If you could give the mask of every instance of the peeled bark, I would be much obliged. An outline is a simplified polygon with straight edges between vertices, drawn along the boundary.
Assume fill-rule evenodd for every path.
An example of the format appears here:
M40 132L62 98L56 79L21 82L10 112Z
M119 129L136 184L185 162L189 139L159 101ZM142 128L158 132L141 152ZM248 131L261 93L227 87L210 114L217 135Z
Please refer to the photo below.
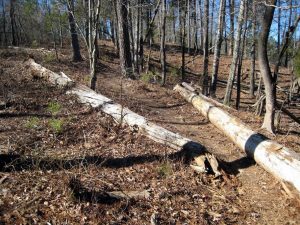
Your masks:
M29 59L26 63L25 65L29 67L30 67L32 76L34 77L43 78L47 80L51 83L55 85L63 87L68 86L73 86L74 82L63 73L59 74L55 73L48 69L35 62L33 59Z
M238 119L230 115L213 104L210 99L202 95L198 95L188 90L181 86L177 85L174 89L178 92L189 102L196 108L214 125L228 137L241 149L245 151L247 155L251 157L266 170L279 179L290 183L300 192L300 169L300 155L297 153L281 145L250 129Z

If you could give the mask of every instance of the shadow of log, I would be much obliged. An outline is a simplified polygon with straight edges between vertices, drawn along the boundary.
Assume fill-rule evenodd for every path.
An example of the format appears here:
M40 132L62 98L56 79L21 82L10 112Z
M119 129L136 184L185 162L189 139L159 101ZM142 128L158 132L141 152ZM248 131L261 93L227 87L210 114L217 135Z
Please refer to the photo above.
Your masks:
M67 160L63 159L43 158L14 154L0 154L0 172L7 172L29 170L27 171L36 170L50 170L54 171L63 170L70 170L74 168L85 167L92 165L100 167L104 167L116 169L133 166L138 164L142 164L165 160L167 158L176 161L180 161L188 165L193 158L194 157L203 154L207 151L203 146L198 143L191 141L184 145L181 150L170 154L166 156L162 155L147 154L135 156L128 156L120 158L105 157L97 156L86 156L82 158L68 159Z
M245 169L250 167L256 164L255 160L251 158L245 156L245 157L240 158L231 162L227 162L222 160L221 162L220 160L220 167L228 174L234 175L238 175L240 173L240 169Z

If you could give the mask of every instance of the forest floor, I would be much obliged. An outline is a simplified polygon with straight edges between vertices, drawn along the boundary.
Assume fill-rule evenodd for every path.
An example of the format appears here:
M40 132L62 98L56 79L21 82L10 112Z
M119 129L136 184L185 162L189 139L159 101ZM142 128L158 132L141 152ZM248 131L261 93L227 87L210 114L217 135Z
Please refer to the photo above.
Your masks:
M97 91L162 126L198 142L224 162L226 172L220 179L208 174L199 174L193 171L185 161L178 157L174 157L175 151L165 146L155 143L126 127L121 127L108 116L95 109L79 104L75 97L65 95L65 91L52 86L45 81L33 78L23 62L30 56L46 67L57 72L62 71L78 82L87 84L88 72L88 61L71 63L69 50L59 51L59 63L55 59L54 52L31 50L0 50L0 102L7 103L0 110L0 224L39 224L48 222L50 224L150 224L151 217L156 217L160 224L297 224L300 219L300 206L298 201L290 198L281 183L250 159L235 145L178 94L171 89L180 80L176 72L180 63L180 53L171 50L167 53L169 76L167 86L162 88L159 84L136 80L121 79L118 60L109 42L102 46L97 87ZM256 102L246 94L242 94L242 103L239 112L233 109L229 112L238 117L249 126L295 151L300 152L300 127L284 115L276 136L269 135L260 129L263 117L255 116L251 105ZM141 191L148 190L150 194L149 198L143 199L118 200L107 197L106 193L112 191ZM197 83L201 72L202 57L198 56L188 67L187 80ZM230 63L230 56L221 58L220 79L227 80ZM288 69L283 69L279 84L286 87L289 83ZM160 52L154 51L151 70L156 70ZM298 117L300 113L299 107L290 106L289 109ZM218 87L217 97L221 99L225 87ZM193 121L198 125L187 125ZM186 57L188 61L193 57ZM150 79L155 81L155 76Z

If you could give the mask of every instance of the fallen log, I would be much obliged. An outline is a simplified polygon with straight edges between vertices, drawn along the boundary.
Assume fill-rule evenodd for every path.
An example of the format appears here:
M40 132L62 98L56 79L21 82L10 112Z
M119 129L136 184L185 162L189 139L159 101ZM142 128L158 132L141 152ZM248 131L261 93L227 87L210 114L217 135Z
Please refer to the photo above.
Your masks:
M69 86L73 86L74 84L74 82L62 72L59 74L52 71L44 67L37 63L32 59L30 59L26 61L25 64L27 66L31 69L31 73L34 78L43 78L47 80L51 83L58 86L64 87Z
M238 147L246 152L248 156L252 157L256 162L269 172L279 179L291 183L300 193L300 155L293 151L281 145L250 129L238 119L230 115L205 99L206 97L200 94L198 95L177 84L174 89L174 90L178 92L189 102L196 108L213 124L234 142Z
M143 191L118 191L106 192L110 197L118 199L146 199L150 198L150 192L146 190L141 190Z
M174 149L179 150L183 149L187 150L196 151L203 151L204 147L200 144L192 141L192 140L183 137L176 133L171 132L166 129L159 126L151 122L144 117L137 114L119 104L115 103L110 99L100 94L93 91L89 88L82 85L78 85L73 88L66 93L76 95L81 103L90 104L92 107L97 108L99 107L101 111L113 117L118 123L122 124L124 123L137 130L151 139L162 144L164 144Z
M117 122L121 124L125 124L129 125L132 129L137 130L149 138L157 142L168 146L176 150L183 150L188 153L190 157L202 154L206 152L205 148L199 143L195 142L190 139L183 137L177 133L174 133L151 122L144 117L135 113L119 104L115 103L110 99L98 93L83 85L78 84L70 87L66 94L76 95L81 103L88 104L95 108L98 108L105 113L113 117ZM64 74L58 74L51 71L34 62L35 61L31 59L24 63L28 66L34 70L34 76L38 76L42 78L47 79L53 84L60 86L69 86L70 82L74 85L73 81Z
M221 107L222 108L226 108L228 110L234 111L236 112L237 110L229 106L223 104L214 99L206 97L207 96L202 95L203 98L208 101L211 102L217 106ZM197 90L187 83L183 82L182 85L183 86L187 89L192 92L200 93L201 92L197 92Z

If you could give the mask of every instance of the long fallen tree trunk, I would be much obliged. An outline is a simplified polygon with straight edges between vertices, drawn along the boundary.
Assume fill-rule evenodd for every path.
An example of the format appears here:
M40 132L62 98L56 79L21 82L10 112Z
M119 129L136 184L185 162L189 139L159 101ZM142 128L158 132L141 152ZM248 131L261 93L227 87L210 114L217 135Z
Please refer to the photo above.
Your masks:
M45 68L39 64L35 63L33 59L29 59L25 64L32 70L32 74L48 80L53 84L61 86L69 86L69 90L68 89L67 94L72 94L76 95L81 103L88 104L95 108L100 108L100 110L109 115L113 117L117 122L122 124L125 123L134 129L136 129L143 134L151 139L155 141L166 145L174 149L187 151L192 156L201 154L206 152L205 148L199 143L195 142L176 133L174 133L149 121L144 117L135 113L119 104L115 103L110 99L98 93L83 85L75 85L73 81L63 73L59 74L53 72ZM72 85L74 86L70 86L70 82Z
M256 161L260 165L276 177L291 184L300 192L300 155L293 151L281 145L250 129L238 119L225 112L209 101L207 97L190 91L180 85L176 85L174 89L178 92L189 102L196 108L213 124L227 136L237 145Z

